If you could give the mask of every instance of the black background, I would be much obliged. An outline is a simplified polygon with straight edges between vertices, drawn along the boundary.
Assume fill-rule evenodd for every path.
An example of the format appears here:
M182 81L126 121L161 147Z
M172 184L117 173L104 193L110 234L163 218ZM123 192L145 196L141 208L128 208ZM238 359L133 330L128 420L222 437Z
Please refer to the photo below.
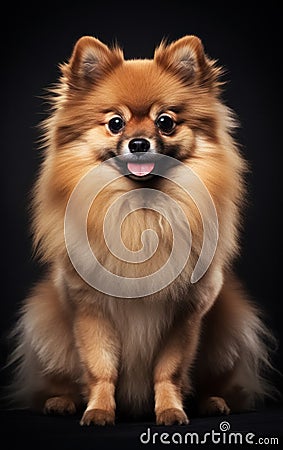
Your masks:
M29 201L28 197L36 176L41 158L37 143L39 135L37 125L46 115L47 107L42 97L45 93L44 89L56 81L59 75L58 63L68 60L77 39L83 35L94 35L109 45L116 40L123 46L126 58L152 57L154 48L164 36L173 40L188 34L195 34L202 39L206 52L227 70L223 80L227 82L223 99L237 114L240 124L236 134L243 153L250 164L251 172L248 177L248 205L242 239L242 255L237 264L238 270L251 295L266 313L266 321L280 341L282 337L282 298L280 261L282 222L278 214L282 206L280 177L281 173L281 100L280 43L279 2L255 3L255 7L233 3L174 1L130 2L69 2L64 8L61 3L36 3L31 8L24 1L17 5L7 5L7 13L2 13L2 27L7 29L1 38L1 153L1 310L0 314L1 346L1 364L5 361L8 348L5 336L14 321L18 306L40 274L38 263L32 257L28 212ZM280 347L273 360L278 369L282 370ZM281 378L276 376L276 383L281 387Z

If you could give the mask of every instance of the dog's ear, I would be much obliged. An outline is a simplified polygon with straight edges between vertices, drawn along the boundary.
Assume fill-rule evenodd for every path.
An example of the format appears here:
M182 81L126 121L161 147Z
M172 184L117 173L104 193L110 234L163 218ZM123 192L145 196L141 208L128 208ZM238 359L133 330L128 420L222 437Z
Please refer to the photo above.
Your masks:
M197 37L192 35L188 35L168 45L164 42L162 42L155 52L154 58L157 64L173 72L183 80L188 83L193 82L198 79L202 79L207 78L208 72L211 65L210 62L206 56L204 50L201 40Z
M123 62L123 54L120 48L116 47L111 49L97 39L89 36L84 36L78 40L75 46L71 57L68 64L62 65L61 69L69 84L75 87L83 87L90 83L95 83L102 77Z

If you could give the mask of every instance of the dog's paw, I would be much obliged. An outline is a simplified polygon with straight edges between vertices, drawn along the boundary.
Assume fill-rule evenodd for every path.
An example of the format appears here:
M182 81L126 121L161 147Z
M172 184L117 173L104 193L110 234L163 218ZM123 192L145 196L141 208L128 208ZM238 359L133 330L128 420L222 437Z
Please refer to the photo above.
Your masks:
M80 422L81 425L90 425L91 423L95 425L103 426L108 425L114 425L115 423L115 415L114 411L110 411L99 409L90 409L85 411L82 418Z
M55 396L46 400L43 410L44 414L58 414L60 415L75 414L76 410L76 408L75 404L71 398L67 396Z
M221 397L208 397L200 402L199 407L199 411L201 415L211 416L222 415L227 415L230 413L230 409L223 398Z
M180 425L189 423L189 420L183 410L175 408L170 408L156 413L156 421L157 425L172 425L176 424Z

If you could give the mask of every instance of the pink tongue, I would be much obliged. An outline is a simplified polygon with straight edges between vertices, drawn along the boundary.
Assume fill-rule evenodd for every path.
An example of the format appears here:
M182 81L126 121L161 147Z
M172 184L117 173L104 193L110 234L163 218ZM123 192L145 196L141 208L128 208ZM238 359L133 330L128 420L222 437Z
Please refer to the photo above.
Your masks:
M127 166L128 170L134 175L140 177L147 175L154 169L154 163L144 163L140 164L136 163L128 163Z

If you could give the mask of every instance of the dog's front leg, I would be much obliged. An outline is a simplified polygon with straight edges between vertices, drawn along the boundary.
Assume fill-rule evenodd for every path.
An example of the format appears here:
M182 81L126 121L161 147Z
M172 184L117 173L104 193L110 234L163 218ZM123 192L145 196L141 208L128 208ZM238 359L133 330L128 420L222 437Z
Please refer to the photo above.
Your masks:
M76 321L75 331L80 357L85 369L85 373L88 396L88 400L87 407L81 420L81 425L88 425L92 423L98 425L114 424L115 420L115 387L117 379L117 371L119 356L119 342L114 330L109 321L101 317L95 317L84 314L80 314Z
M189 378L189 370L194 360L199 339L200 318L192 318L189 320L184 320L182 325L176 324L175 328L166 341L157 359L154 371L155 404L156 422L160 425L187 424L189 421L183 409L183 394L188 391L190 387Z

